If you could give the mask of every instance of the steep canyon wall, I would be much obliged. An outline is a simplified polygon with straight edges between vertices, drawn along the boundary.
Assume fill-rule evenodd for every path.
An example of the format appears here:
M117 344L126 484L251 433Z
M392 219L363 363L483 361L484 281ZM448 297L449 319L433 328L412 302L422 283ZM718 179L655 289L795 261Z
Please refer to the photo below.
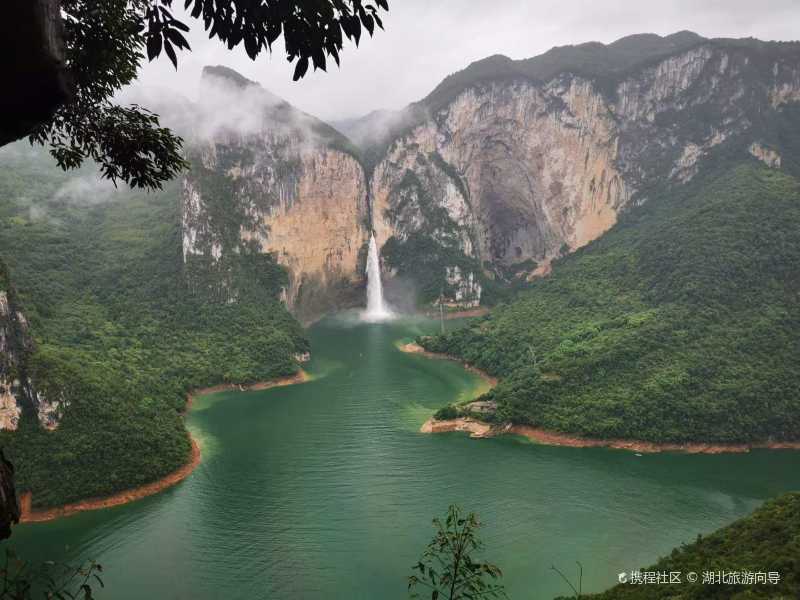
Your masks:
M753 40L705 40L689 36L658 38L668 51L635 59L617 58L635 53L639 38L586 50L598 54L604 47L611 55L604 67L557 69L558 51L570 58L580 47L554 50L547 54L547 78L536 62L491 58L487 68L478 63L446 80L446 97L440 91L390 120L403 128L391 132L374 161L359 160L342 138L309 133L308 120L302 128L296 119L276 134L269 118L256 134L214 136L202 145L202 169L228 180L229 189L217 189L194 171L187 176L184 197L184 256L203 255L218 260L228 250L251 243L262 253L272 253L291 275L285 298L294 311L307 318L359 298L351 292L363 283L363 247L371 229L376 232L386 275L414 281L421 302L443 299L453 305L474 306L485 300L485 288L547 273L552 260L588 244L609 229L631 202L645 202L652 186L691 181L705 158L720 152L755 158L780 169L781 143L774 126L784 108L800 100L799 45L764 43ZM227 242L219 233L223 215L214 215L210 194L232 195L243 218Z

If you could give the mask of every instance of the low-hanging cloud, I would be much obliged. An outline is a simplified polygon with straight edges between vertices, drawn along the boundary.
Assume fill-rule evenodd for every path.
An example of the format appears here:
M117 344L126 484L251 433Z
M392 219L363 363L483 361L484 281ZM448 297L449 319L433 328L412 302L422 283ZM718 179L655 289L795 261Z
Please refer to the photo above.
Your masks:
M53 195L51 202L58 204L66 204L70 206L79 207L95 206L117 200L120 196L121 189L115 186L110 180L101 178L99 172L92 170L93 172L72 177L59 187Z
M296 109L284 100L254 82L243 84L238 75L224 68L204 73L199 82L199 93L194 102L167 89L138 86L128 89L117 97L117 101L127 104L138 104L158 113L162 125L169 127L183 137L188 145L211 140L222 141L226 139L263 135L294 138L298 144L313 144L319 136L317 119Z

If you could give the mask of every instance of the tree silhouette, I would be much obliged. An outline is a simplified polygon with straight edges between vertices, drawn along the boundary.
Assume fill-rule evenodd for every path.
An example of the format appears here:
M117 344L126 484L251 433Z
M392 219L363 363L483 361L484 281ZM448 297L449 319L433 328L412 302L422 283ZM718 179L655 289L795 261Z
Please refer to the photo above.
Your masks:
M56 162L64 169L75 168L88 158L98 162L103 177L148 189L159 188L187 165L180 154L182 139L159 124L158 116L139 105L119 106L113 100L114 93L135 80L144 59L154 60L164 53L177 69L179 52L192 50L184 35L191 27L173 15L173 0L10 0L0 25L1 55L9 66L10 84L0 100L0 146L28 134L32 143L49 144ZM200 22L210 38L216 38L230 50L242 44L252 60L265 51L271 52L275 42L282 37L288 61L296 61L294 80L302 78L310 68L326 70L330 57L338 64L345 39L353 40L357 46L364 30L370 35L383 26L379 12L388 10L388 0L183 0L189 17Z
M429 590L431 600L447 600L497 598L506 597L503 586L496 581L503 575L496 565L474 559L473 554L480 551L483 545L477 535L477 530L481 526L477 517L473 512L463 516L460 507L451 504L444 522L438 518L434 519L433 523L437 531L420 560L412 569L415 573L408 578L408 586L413 598L420 598L420 588L427 588L425 595Z

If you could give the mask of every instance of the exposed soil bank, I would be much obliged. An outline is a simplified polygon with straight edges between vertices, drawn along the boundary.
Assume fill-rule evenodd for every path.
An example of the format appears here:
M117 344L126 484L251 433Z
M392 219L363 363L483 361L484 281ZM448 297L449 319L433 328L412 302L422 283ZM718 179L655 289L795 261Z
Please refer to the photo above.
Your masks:
M73 515L79 512L101 509L129 503L158 493L182 481L189 476L201 462L201 451L197 442L190 434L191 450L189 461L178 469L155 481L105 497L91 498L48 509L32 509L32 492L24 492L20 495L21 523L43 522ZM305 371L301 370L294 375L248 385L237 385L227 384L194 390L187 395L186 411L188 411L195 397L212 393L231 390L244 391L254 391L306 382L311 378Z
M423 433L439 433L457 431L468 432L472 438L486 438L509 434L520 435L540 444L581 448L592 447L605 447L641 453L678 452L697 454L745 453L753 449L781 449L800 450L800 442L785 442L746 444L719 444L691 443L679 444L657 443L631 440L586 438L559 433L524 425L507 424L498 426L468 417L440 421L432 418L425 422L419 431Z
M420 433L439 433L457 431L470 433L471 438L487 438L506 434L523 436L539 444L580 448L593 447L604 447L642 453L677 452L696 454L744 453L754 449L777 449L800 450L800 442L774 442L742 444L690 443L679 444L673 443L656 443L636 440L587 438L538 428L532 426L510 424L494 425L468 416L449 420L438 420L431 418L422 425ZM479 375L493 387L497 384L497 379L476 368L448 355L434 353L427 351L416 343L399 346L405 352L420 354L430 358L448 359L459 362L469 370Z
M21 523L50 521L85 511L107 508L124 504L158 493L187 478L201 462L201 452L196 440L191 439L191 452L189 462L166 476L154 482L126 490L106 497L92 498L49 509L31 509L32 495L29 491L21 495Z

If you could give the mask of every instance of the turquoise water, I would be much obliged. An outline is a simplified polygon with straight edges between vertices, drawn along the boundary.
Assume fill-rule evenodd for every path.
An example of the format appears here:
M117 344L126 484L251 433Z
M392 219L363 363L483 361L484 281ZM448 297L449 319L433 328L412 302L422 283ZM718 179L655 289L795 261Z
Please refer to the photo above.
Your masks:
M98 598L239 599L407 599L405 578L432 535L430 520L454 502L481 515L486 558L501 566L511 599L551 598L569 591L550 568L553 564L571 572L577 559L584 564L584 591L596 591L615 584L618 572L649 564L676 545L731 522L780 492L800 489L800 453L759 451L744 455L696 456L669 454L637 456L624 451L543 447L515 438L473 440L460 433L428 435L418 433L419 426L439 406L470 395L482 382L455 363L404 354L396 349L396 342L439 327L435 322L414 321L364 325L347 318L327 319L310 329L314 355L307 369L315 378L309 383L259 392L219 393L198 399L187 423L202 446L203 463L186 481L165 492L130 505L78 515L50 523L18 526L11 541L25 559L77 562L92 558L103 564L106 587Z

